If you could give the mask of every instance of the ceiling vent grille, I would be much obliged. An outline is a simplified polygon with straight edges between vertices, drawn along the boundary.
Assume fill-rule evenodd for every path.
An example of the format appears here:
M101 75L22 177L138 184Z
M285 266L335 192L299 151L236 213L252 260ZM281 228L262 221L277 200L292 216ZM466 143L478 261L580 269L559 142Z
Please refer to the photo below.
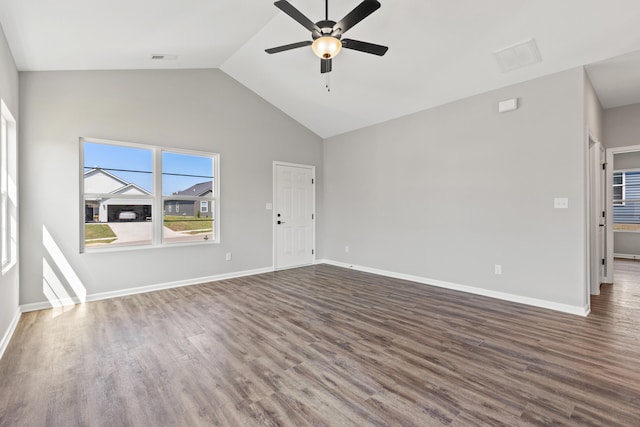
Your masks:
M493 52L503 72L507 72L535 64L542 61L535 39L532 38Z
M179 57L177 55L169 54L152 54L151 57L152 60L175 60Z

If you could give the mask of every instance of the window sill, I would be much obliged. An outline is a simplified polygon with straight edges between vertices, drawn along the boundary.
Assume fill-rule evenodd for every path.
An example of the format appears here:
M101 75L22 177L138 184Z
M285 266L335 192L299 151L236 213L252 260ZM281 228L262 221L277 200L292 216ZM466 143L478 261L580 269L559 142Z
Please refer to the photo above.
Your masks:
M121 252L162 249L180 247L182 247L212 245L216 245L220 244L220 241L210 240L208 241L182 242L160 244L136 245L112 247L85 247L81 248L80 253L83 254L104 253Z

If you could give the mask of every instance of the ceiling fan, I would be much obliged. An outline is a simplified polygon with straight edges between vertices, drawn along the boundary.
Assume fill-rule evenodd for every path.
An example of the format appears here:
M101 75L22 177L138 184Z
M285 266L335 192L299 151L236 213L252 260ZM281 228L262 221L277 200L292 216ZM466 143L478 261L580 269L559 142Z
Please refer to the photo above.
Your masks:
M310 31L313 41L308 40L267 49L264 51L271 54L311 45L314 52L321 60L321 73L332 72L332 59L344 48L381 56L387 52L389 47L351 39L342 39L342 35L347 31L379 8L381 4L376 0L364 0L350 12L338 22L333 21L328 19L328 0L325 0L325 19L314 23L305 16L286 0L279 0L273 4Z

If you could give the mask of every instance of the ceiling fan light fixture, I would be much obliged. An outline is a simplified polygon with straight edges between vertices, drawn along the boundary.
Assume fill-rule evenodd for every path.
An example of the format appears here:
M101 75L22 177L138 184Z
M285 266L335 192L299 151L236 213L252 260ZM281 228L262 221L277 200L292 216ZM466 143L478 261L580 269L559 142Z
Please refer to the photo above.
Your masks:
M334 57L341 51L342 45L341 41L338 38L330 36L323 36L318 38L313 42L312 47L313 52L321 59L330 59Z

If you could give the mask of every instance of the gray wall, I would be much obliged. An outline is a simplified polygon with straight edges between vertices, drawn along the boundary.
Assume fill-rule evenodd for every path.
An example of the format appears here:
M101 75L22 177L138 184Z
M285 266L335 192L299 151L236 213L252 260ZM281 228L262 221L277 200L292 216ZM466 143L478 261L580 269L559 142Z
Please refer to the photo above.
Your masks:
M11 111L15 119L19 122L18 106L18 72L4 35L2 28L0 26L0 97ZM0 275L0 342L8 330L10 325L18 310L19 302L18 298L19 292L19 263L4 275Z
M219 70L180 70L176 71L139 71L25 72L20 74L21 116L30 118L21 125L23 155L21 160L22 198L22 282L20 298L22 304L46 301L43 292L43 259L56 264L54 268L64 283L64 276L59 269L66 261L53 259L43 248L44 225L89 294L106 292L272 266L272 212L265 209L265 204L272 201L272 162L276 160L316 165L318 177L318 213L322 212L322 140L315 135ZM104 253L79 253L79 137L83 136L216 152L221 153L221 244L208 246L172 247ZM233 252L233 261L225 261L225 252ZM322 233L319 214L318 235Z
M587 131L601 143L604 135L603 124L603 110L594 88L585 70L584 74L585 92L585 100L584 104L585 112L585 116Z
M585 100L584 71L579 68L494 91L326 140L324 155L325 185L325 232L324 257L335 261L407 274L583 308L587 305L586 175ZM519 98L520 109L504 114L497 113L497 102L514 97ZM569 209L553 209L554 197L569 197ZM503 275L494 275L494 264L502 264ZM345 245L349 245L351 252L345 253Z
M614 252L616 255L627 256L631 255L636 257L640 260L640 233L636 232L631 232L616 231L614 234Z
M635 152L622 153L618 153L614 154L614 170L633 169L640 169L640 151L633 151Z
M634 104L632 105L604 110L604 132L603 145L607 148L611 148L640 145L640 104Z

